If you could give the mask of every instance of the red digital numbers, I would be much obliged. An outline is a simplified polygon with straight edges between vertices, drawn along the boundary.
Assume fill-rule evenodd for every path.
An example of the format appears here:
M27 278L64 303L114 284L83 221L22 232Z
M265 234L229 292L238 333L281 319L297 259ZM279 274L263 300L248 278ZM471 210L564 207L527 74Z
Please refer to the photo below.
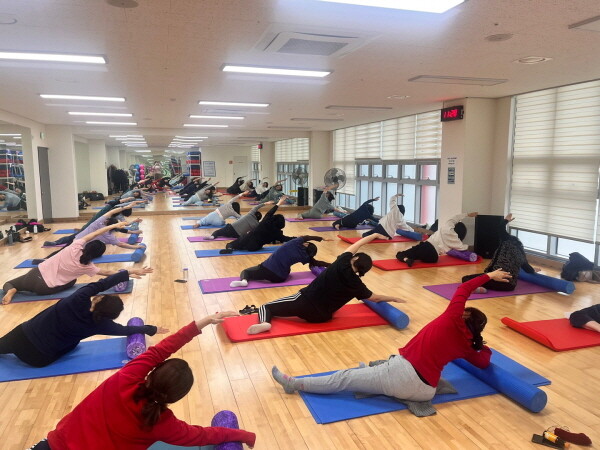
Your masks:
M461 105L445 108L441 110L441 121L448 121L459 120L463 118L463 106Z

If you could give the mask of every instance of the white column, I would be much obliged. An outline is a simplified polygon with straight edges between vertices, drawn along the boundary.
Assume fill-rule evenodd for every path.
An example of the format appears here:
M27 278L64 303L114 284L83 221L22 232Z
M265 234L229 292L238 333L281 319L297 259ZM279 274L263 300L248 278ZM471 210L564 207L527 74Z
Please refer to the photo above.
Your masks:
M49 150L50 185L51 189L53 218L74 218L79 216L78 205L76 176L74 146L72 131L70 126L56 125L46 125L46 140Z
M114 165L117 169L121 168L119 152L119 149L116 147L107 147L106 150L106 154L107 166Z
M315 188L324 185L324 176L327 170L332 167L331 163L332 153L331 132L323 131L314 131L310 133L309 174L309 199L311 205L313 202L313 197L312 193Z
M128 173L129 166L127 156L127 152L124 150L119 150L119 163L118 167L127 171Z
M107 196L108 194L107 172L106 171L107 165L106 160L107 156L106 147L104 140L89 140L88 143L89 148L90 174L90 186L92 191L96 191Z
M260 152L261 176L264 178L268 177L269 186L271 186L276 180L275 154L274 143L270 142L265 142L267 143L263 143L263 148Z

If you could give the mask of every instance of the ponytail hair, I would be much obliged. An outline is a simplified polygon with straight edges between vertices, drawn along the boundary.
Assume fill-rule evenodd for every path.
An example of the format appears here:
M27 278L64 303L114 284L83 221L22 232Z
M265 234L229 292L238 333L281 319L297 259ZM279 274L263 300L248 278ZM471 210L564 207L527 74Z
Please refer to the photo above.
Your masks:
M487 322L487 318L485 314L477 308L472 307L468 307L464 309L469 315L464 319L467 327L472 334L473 335L471 345L473 349L478 351L482 349L485 342L481 334Z
M103 255L106 249L106 245L102 242L98 240L92 240L85 245L83 249L82 253L80 257L80 262L82 265L86 265L90 264L92 260L99 257Z
M182 398L188 393L192 386L194 381L192 372L187 362L178 358L172 358L161 363L154 368L148 375L145 383L140 383L135 392L133 398L136 403L140 402L144 402L141 412L142 418L142 424L144 429L151 430L158 422L162 413L167 410L167 405L176 402Z

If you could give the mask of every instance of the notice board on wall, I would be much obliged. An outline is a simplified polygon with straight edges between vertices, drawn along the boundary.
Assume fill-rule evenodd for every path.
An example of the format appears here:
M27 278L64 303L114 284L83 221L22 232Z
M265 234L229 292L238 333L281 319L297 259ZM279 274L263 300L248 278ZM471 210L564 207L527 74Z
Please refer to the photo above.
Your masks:
M206 177L216 177L216 168L215 161L203 161L203 176Z

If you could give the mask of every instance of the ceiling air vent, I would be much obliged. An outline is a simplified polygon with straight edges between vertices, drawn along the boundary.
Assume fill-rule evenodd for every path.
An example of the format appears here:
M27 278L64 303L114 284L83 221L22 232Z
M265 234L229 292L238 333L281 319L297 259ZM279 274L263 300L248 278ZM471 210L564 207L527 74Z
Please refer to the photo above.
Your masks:
M285 31L278 33L269 43L263 51L269 52L302 55L329 56L338 56L349 53L365 43L365 39L357 36L328 35L323 34L292 32Z

